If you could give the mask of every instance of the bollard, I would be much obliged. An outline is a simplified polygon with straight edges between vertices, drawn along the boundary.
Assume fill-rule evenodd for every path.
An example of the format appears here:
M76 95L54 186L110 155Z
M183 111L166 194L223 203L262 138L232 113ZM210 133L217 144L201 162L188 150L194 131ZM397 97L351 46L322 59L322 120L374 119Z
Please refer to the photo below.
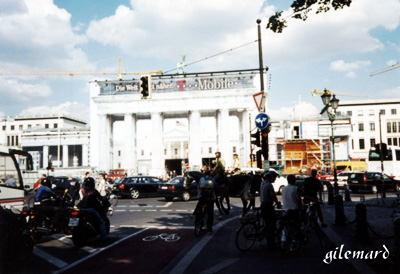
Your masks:
M344 212L343 196L341 195L336 195L335 198L335 224L338 225L346 225L346 218Z
M329 205L333 205L334 203L333 188L333 186L332 185L328 185L327 187L328 191L328 203Z
M344 186L345 200L347 202L351 202L350 190L349 190L347 185Z
M356 220L355 218L356 226L356 239L360 242L367 242L370 240L369 235L367 217L367 212L366 205L362 203L358 203L355 208L356 212Z

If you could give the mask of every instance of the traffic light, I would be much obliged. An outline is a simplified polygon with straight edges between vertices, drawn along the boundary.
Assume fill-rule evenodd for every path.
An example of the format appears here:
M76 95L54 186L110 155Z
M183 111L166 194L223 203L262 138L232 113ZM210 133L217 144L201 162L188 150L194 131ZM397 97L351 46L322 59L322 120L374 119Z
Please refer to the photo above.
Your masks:
M261 133L261 148L262 154L264 158L264 160L268 160L269 156L269 149L268 138L268 134L270 131L270 126L268 126L268 127L262 130Z
M388 155L387 144L385 143L377 143L379 144L375 144L375 148L377 153L378 153L380 156L382 152L382 157L384 159L389 156ZM382 151L381 150L382 147Z
M151 99L151 76L149 75L141 75L140 78L140 93L141 99Z
M262 151L260 150L259 149L256 153L257 167L258 168L262 169L263 167L262 155Z
M251 144L255 145L257 147L261 147L260 140L260 132L258 129L255 133L251 134L250 133L251 139Z

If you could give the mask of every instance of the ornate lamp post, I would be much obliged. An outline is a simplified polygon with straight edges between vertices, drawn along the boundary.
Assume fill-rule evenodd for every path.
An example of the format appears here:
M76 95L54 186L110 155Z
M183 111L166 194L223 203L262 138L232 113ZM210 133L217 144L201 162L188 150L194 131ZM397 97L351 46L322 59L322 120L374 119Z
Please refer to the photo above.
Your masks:
M333 123L336 118L336 111L338 107L339 103L339 99L336 98L334 94L332 97L330 91L325 89L323 95L321 95L321 98L323 102L324 106L323 111L322 109L321 114L326 111L329 119L331 122L331 129L332 151L332 156L334 168L334 189L335 195L338 194L337 172L335 152L334 133Z

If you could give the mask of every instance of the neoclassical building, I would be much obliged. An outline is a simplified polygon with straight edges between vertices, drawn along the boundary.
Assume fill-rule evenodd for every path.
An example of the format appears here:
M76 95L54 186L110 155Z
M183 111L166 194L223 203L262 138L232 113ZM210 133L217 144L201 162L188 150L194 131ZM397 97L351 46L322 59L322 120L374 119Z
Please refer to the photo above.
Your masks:
M257 110L252 96L260 91L260 78L257 70L244 71L167 75L153 75L151 79L151 99L141 99L139 88L139 80L105 81L95 81L90 83L90 112L91 135L90 144L91 150L90 165L97 170L108 170L119 166L115 161L113 133L115 121L123 121L123 140L122 149L119 149L120 167L135 173L142 170L142 165L149 164L149 173L155 175L164 175L167 160L185 161L192 169L198 169L214 155L215 151L220 150L228 166L231 165L233 150L239 155L243 165L247 162L250 152L250 128L249 113ZM176 144L169 142L164 130L164 120L185 118L188 122L188 140L179 143L180 157L173 157ZM141 156L141 150L138 146L138 130L137 123L142 120L151 121L151 151L146 161ZM216 123L210 125L216 133L216 143L210 149L202 147L201 120L205 117L215 117ZM238 142L234 149L229 139L230 130L232 126L230 116L236 116L238 123Z

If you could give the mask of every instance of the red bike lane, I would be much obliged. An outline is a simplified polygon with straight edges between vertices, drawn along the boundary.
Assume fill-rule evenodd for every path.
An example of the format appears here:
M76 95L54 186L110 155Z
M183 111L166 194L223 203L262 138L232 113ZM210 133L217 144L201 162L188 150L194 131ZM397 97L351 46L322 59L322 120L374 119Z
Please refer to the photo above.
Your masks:
M195 238L193 229L161 229L151 228L126 239L92 257L65 271L59 271L63 273L94 273L98 274L105 273L159 273L165 267Z

